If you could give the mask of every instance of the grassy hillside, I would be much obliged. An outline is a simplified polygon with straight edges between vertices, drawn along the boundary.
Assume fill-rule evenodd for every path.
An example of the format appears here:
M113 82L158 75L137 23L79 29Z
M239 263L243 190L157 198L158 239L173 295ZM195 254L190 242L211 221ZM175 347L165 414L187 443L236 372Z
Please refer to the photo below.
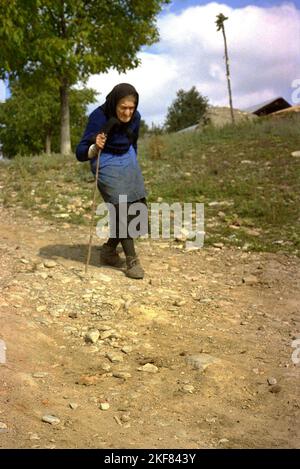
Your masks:
M243 247L250 250L283 251L299 255L300 241L300 158L291 156L292 151L300 150L299 120L297 116L282 120L262 120L233 127L229 126L220 130L210 129L203 133L172 134L145 139L139 143L139 156L149 195L149 201L155 201L159 198L167 202L204 202L205 213L206 244L217 242ZM24 208L36 214L61 222L89 224L92 195L94 186L88 163L80 163L73 157L39 155L34 157L17 157L9 164L0 164L0 201L4 206Z

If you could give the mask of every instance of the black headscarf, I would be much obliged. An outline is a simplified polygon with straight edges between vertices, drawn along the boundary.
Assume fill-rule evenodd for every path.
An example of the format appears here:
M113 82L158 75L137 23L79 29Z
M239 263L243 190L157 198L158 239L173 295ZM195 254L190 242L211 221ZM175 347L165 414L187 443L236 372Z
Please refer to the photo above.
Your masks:
M139 100L139 96L135 88L131 85L127 83L122 83L115 86L112 90L106 97L105 103L101 106L108 120L112 117L116 117L116 107L119 100L128 96L134 96L136 103L135 111L137 109ZM127 127L134 118L134 112L131 119L128 123L124 124L124 127ZM122 125L123 128L123 124Z

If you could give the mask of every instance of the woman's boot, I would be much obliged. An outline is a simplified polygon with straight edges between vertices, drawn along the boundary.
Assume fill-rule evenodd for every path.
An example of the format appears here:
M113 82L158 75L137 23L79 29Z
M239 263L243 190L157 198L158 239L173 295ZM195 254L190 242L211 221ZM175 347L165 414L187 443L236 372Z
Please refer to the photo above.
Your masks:
M103 245L101 249L100 256L100 262L105 265L109 265L115 267L124 267L125 261L119 255L116 251L116 248L110 246L105 243Z
M137 256L127 256L126 259L127 268L126 272L126 276L127 276L134 279L143 279L144 275L144 271Z

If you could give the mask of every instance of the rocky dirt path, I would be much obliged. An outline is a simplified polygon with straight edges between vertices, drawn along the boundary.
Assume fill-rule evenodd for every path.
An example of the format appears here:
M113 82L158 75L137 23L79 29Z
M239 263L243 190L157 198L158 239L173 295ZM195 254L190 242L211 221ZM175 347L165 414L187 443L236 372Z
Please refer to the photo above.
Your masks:
M65 224L56 225L41 219L0 209L0 338L6 342L6 363L0 364L0 447L5 448L258 448L294 448L300 446L299 397L300 364L292 363L292 341L300 337L300 259L282 254L250 253L243 250L212 247L187 253L177 242L140 241L138 250L146 271L145 280L135 281L127 278L122 271L98 266L99 247L94 247L88 276L83 275L88 229Z

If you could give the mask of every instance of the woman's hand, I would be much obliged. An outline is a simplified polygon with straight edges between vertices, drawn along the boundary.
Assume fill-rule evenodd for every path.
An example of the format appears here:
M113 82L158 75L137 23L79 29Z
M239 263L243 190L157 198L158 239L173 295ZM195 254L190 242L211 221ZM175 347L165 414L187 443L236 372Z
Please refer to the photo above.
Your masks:
M102 150L104 148L106 141L107 138L105 134L103 133L101 133L96 136L96 144L98 148L98 149Z

